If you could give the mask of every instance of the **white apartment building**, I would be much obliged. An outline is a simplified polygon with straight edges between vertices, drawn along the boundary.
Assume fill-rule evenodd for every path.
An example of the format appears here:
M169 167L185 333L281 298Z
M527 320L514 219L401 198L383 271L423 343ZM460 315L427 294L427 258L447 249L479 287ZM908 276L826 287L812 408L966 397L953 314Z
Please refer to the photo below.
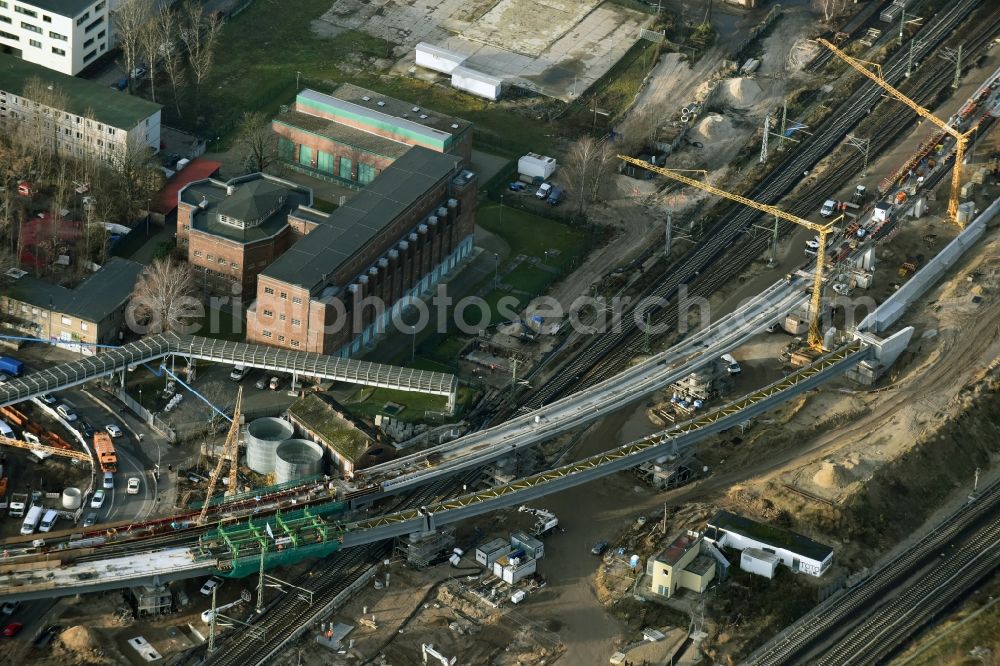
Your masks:
M38 135L37 123L43 123L42 132L57 143L57 152L80 157L88 153L109 160L123 151L130 137L135 145L146 145L154 151L159 151L160 139L161 105L94 82L62 74L11 56L0 55L0 122L6 132L31 131ZM23 97L27 82L36 78L56 96L64 100L63 108L52 108Z
M109 0L0 0L0 51L64 74L75 75L93 62L112 47L112 30Z

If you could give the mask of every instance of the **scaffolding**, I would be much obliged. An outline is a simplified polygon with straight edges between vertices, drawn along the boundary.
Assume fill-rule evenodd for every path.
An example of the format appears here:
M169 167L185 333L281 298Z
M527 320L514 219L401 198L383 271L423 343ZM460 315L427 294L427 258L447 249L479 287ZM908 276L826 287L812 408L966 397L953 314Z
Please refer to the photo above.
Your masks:
M447 526L432 533L413 533L406 537L397 540L396 550L400 555L405 556L408 564L415 567L422 568L428 567L439 557L453 548L455 543L455 529Z
M171 591L166 584L159 585L145 585L129 588L129 592L136 617L144 617L160 615L172 612L173 608L173 599Z

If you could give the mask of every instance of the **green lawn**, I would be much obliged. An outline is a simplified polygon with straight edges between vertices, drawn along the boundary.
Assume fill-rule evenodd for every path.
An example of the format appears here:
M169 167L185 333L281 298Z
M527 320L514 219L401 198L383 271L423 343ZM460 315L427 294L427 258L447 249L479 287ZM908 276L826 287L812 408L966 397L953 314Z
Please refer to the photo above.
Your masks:
M566 268L583 253L587 246L588 234L585 230L568 224L542 217L523 210L504 206L501 214L500 206L496 204L488 204L480 207L477 211L477 224L500 237L511 246L512 257L521 254L544 259L546 250L558 250L558 256L548 256L547 264L562 270Z
M204 317L198 321L199 327L195 335L211 338L241 342L245 340L245 322L235 319L229 311L208 309Z
M212 70L202 88L198 114L193 110L195 91L191 85L182 96L182 104L189 107L179 119L171 102L164 105L165 120L205 136L222 136L221 146L228 145L227 137L244 111L260 110L272 117L280 106L293 103L298 77L299 89L308 86L325 93L341 82L351 82L444 113L458 115L499 137L516 137L517 142L544 151L550 145L552 128L516 115L494 103L444 87L409 78L386 74L371 67L368 59L386 57L386 41L358 31L346 31L331 37L317 36L309 26L329 10L331 0L296 0L292 12L287 2L257 1L223 26ZM166 87L161 85L161 95L167 95Z
M446 412L447 397L379 388L374 389L366 387L359 390L344 403L345 407L357 415L371 418L379 414L388 414L383 408L388 402L404 405L405 409L393 417L406 422L419 422L425 420L425 411ZM475 398L475 391L465 386L458 388L458 414Z

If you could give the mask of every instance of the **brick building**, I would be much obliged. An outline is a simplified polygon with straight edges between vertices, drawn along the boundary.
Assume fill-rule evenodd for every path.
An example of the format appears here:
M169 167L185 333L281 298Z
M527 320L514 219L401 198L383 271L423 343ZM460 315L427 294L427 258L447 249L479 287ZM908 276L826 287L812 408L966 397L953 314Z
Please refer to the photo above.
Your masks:
M312 192L307 188L263 174L252 174L224 182L210 178L189 183L178 191L177 236L179 245L187 248L188 262L198 269L208 292L232 295L234 283L240 285L242 293L251 298L255 292L259 273L311 230L324 215L309 208L312 203Z
M292 108L279 114L271 124L279 137L278 152L281 159L295 169L316 177L356 187L365 186L411 147L420 146L432 151L456 155L467 166L471 158L472 125L467 121L424 109L350 84L342 84L330 96L307 89L299 93Z
M394 311L398 311L407 301L428 291L473 249L476 176L461 168L462 158L416 147L409 149L352 200L329 215L310 213L314 223L307 237L292 246L258 275L255 304L247 311L247 341L343 356L353 354L384 330ZM361 302L370 296L385 304L384 312Z

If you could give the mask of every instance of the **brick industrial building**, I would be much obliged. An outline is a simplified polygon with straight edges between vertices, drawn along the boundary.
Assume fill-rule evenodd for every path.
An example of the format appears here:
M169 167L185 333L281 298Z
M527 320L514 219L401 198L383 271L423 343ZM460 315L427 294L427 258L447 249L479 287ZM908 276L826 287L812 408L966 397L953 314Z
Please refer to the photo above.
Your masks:
M313 228L326 215L311 209L312 193L308 188L263 174L253 174L223 182L212 178L195 181L181 188L178 193L177 224L178 244L187 249L188 261L200 271L207 292L234 295L233 284L239 285L238 294L251 298L255 292L259 273Z
M464 166L471 160L472 125L467 121L428 110L349 84L342 84L330 96L309 89L299 93L292 108L281 113L273 120L272 127L279 136L278 153L280 158L295 169L313 176L354 187L364 187L393 162L415 146L460 157Z
M472 251L477 183L476 175L461 168L462 158L413 146L355 197L329 215L311 211L302 238L258 274L255 304L247 311L247 341L348 357L383 331L393 315L409 300L427 292ZM386 310L363 306L362 299L378 298ZM289 220L301 214L301 207Z

